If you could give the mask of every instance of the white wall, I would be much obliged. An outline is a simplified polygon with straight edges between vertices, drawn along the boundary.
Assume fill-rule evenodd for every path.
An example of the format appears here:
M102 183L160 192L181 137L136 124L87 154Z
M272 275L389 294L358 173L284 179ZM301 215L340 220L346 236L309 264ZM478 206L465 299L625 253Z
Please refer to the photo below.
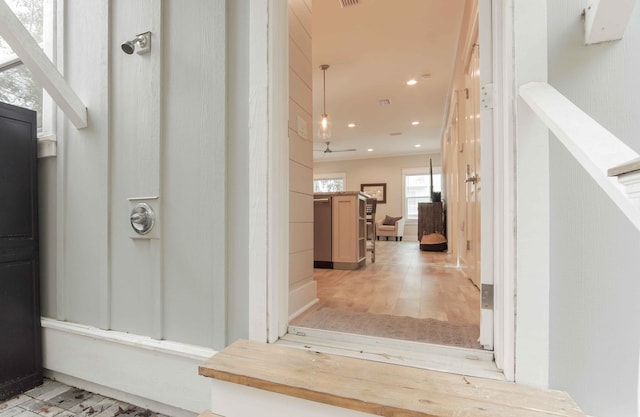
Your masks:
M324 162L315 161L313 165L313 174L336 173L346 173L345 191L360 191L360 185L368 183L387 183L386 189L387 193L386 204L378 204L376 211L376 220L384 219L385 215L397 217L403 215L403 185L402 170L408 168L429 168L429 158L432 158L434 168L441 166L441 154L422 154L418 155L365 159ZM417 241L417 221L405 223L404 240Z
M548 40L549 62L549 83L583 110L624 142L635 150L640 152L640 137L637 133L640 129L640 96L635 93L640 85L640 81L637 75L640 71L640 7L636 4L622 40L603 43L588 46L584 45L584 23L580 16L585 6L585 2L581 0L569 0L560 2L548 0Z
M551 228L550 343L549 384L552 388L566 390L588 414L604 417L637 416L638 376L638 354L640 346L640 334L637 330L637 322L640 315L640 304L637 299L640 292L639 270L637 253L640 246L640 234L561 144L554 137L550 144L551 186Z
M639 292L637 253L640 236L584 172L552 136L550 145L551 197L550 365L549 380L551 387L567 390L589 414L601 416L638 416L638 354L640 343L637 325L640 309L636 299ZM639 82L637 76L640 71L640 7L636 6L623 40L584 46L584 24L580 16L585 5L584 1L572 0L562 2L548 1L549 83L633 149L640 150L640 99L636 93Z

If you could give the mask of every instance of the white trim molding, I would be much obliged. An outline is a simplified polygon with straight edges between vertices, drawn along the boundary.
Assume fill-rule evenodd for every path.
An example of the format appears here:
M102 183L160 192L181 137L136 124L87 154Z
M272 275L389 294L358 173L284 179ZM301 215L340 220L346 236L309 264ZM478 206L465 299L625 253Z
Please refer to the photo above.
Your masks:
M604 42L618 40L622 39L635 5L636 0L592 0L585 10L585 44L589 45Z
M520 87L520 95L523 99L580 164L635 226L640 230L640 212L632 202L623 186L614 178L607 176L610 168L624 164L639 157L637 153L547 83L531 82Z
M38 135L37 142L37 157L40 158L55 157L57 154L57 136L54 134L49 134L47 135Z
M10 8L4 1L0 1L0 36L5 40L27 68L31 71L33 78L40 83L71 121L79 129L87 127L88 123L86 107L49 58L25 28Z
M121 392L191 412L198 413L209 407L209 380L198 375L198 366L217 352L212 349L164 340L155 340L145 336L100 329L90 326L60 321L48 318L42 318L43 350L43 366L49 372L60 374L77 381L89 381L93 384L105 387L112 392ZM129 401L129 397L120 399ZM96 388L85 386L89 389Z

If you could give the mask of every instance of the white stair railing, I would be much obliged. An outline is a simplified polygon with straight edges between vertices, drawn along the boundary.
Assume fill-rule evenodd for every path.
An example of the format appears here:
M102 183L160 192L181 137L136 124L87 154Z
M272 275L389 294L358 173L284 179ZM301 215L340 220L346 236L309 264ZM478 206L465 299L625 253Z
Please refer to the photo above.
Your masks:
M532 82L520 86L519 93L522 98L561 142L632 223L640 231L640 155L624 143L547 83ZM619 180L611 177L618 176Z

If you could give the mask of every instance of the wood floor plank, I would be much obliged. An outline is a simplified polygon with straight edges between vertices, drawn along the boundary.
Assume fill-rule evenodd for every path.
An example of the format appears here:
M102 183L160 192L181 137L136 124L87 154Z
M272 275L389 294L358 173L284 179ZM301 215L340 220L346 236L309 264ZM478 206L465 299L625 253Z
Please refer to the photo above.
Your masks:
M276 345L245 341L238 341L213 357L199 368L201 375L309 400L384 416L397 416L404 415L436 417L511 417L516 416L531 417L556 416L585 417L582 412L566 393L525 387L511 383L470 377L320 353Z
M451 256L446 253L420 251L417 242L380 241L376 243L376 264L367 263L365 267L350 271L325 269L314 269L314 278L317 283L317 292L320 302L291 322L295 327L303 324L308 316L324 308L329 308L339 311L389 315L422 319L433 319L442 321L475 326L479 329L480 317L480 291L464 274L454 266ZM387 334L380 334L379 337L392 337ZM401 335L393 337L408 340Z

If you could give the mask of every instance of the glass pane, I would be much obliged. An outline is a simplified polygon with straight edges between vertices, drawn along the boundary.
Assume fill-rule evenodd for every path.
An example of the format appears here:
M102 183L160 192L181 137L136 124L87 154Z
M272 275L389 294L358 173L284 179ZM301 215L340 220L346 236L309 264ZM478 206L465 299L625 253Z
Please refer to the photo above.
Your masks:
M41 86L33 80L29 71L24 65L20 65L11 69L0 72L0 101L37 111L37 120L38 128L42 128L42 96L43 90Z
M15 14L35 40L39 45L43 46L43 22L44 0L5 0ZM5 56L13 56L14 54L8 44L0 37L0 62L5 61Z
M314 179L314 192L333 192L344 191L344 180L340 178L336 178L334 179Z
M406 205L407 209L406 218L409 219L418 219L418 203L427 202L431 201L430 197L408 197L406 200Z

